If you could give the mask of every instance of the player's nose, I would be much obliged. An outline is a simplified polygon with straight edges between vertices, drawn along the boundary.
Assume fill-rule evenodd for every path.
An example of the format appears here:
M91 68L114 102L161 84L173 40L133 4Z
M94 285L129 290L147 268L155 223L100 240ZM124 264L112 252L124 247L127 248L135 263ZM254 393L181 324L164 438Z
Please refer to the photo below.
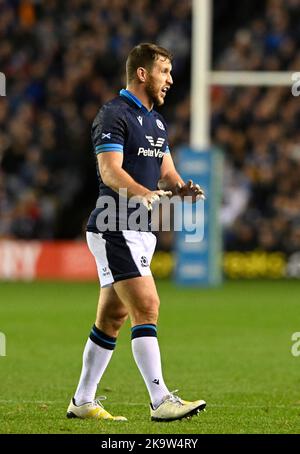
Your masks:
M171 75L169 74L168 76L167 83L171 85L173 84L173 80Z

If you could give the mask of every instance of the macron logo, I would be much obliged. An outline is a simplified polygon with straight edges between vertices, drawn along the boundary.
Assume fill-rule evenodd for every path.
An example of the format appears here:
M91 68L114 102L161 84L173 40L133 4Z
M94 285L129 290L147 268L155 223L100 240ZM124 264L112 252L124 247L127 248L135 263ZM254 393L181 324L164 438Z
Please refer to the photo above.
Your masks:
M165 141L165 139L160 137L157 140L155 144L154 140L152 136L145 136L149 142L151 146L160 148L161 147L162 147Z
M143 120L144 119L140 116L138 117L137 118L137 119L139 122L142 127Z

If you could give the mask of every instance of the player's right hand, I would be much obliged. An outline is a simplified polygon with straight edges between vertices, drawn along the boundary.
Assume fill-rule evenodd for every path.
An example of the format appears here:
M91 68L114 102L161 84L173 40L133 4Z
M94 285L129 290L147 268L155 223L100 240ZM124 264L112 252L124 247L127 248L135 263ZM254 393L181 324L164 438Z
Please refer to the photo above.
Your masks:
M145 194L142 198L142 202L144 206L148 209L148 211L152 210L153 206L153 203L160 200L160 198L165 197L171 197L172 195L172 191L156 190L154 191L150 191Z

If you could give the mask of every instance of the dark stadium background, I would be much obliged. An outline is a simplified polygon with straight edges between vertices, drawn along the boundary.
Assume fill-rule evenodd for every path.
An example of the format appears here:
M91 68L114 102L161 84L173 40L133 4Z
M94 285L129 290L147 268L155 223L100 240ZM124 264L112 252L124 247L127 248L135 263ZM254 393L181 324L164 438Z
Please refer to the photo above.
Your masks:
M169 125L170 144L175 161L179 146L189 143L190 110L191 20L191 1L165 0L159 2L151 0L52 1L0 0L0 69L7 77L7 97L0 98L0 239L84 240L84 231L88 216L97 199L97 181L90 139L91 122L101 104L115 96L124 85L124 66L127 53L138 41L154 41L174 51L174 87L168 95L166 104L161 110ZM289 87L231 87L213 86L211 90L211 144L223 150L225 161L221 223L223 227L224 271L228 277L299 277L300 273L300 197L299 130L300 110L298 98L292 97ZM276 0L254 1L218 0L213 3L213 70L296 71L300 68L299 0ZM160 233L157 249L173 251L174 239L171 233Z
M90 128L92 120L100 105L115 95L123 85L124 63L128 50L139 41L154 41L170 47L175 53L174 74L175 84L162 111L168 120L172 150L176 158L176 147L189 140L189 114L191 3L173 0L153 1L36 1L2 1L0 3L0 70L6 74L8 97L0 100L0 237L7 238L73 239L83 236L84 226L97 197L97 184L94 159L90 141ZM226 228L225 248L232 250L250 250L259 247L268 250L283 250L289 253L300 247L300 230L298 218L274 206L282 197L299 208L299 163L291 160L291 153L282 151L298 140L299 103L288 96L288 90L274 91L279 97L276 111L262 112L268 91L257 88L234 89L214 88L212 90L213 107L212 120L212 140L224 150L231 177L238 189L244 188L247 202L235 220ZM284 69L296 67L299 60L299 7L298 2L217 0L214 7L213 61L215 69ZM255 165L272 167L272 176L253 174ZM273 137L260 143L267 132ZM283 113L287 119L283 128L282 121ZM165 246L162 239L161 248L169 248L169 242ZM287 21L281 25L278 15ZM247 28L246 34L240 31Z

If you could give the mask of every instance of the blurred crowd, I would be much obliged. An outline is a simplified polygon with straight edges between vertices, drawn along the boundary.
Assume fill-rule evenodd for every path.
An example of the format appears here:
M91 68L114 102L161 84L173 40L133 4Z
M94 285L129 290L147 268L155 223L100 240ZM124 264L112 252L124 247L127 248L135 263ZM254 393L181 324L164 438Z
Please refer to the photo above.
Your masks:
M234 88L214 87L212 91L212 128L214 143L225 151L224 197L221 216L224 227L225 246L227 250L252 250L256 248L268 251L283 251L289 253L300 249L300 98L292 96L291 87L252 87ZM216 63L216 69L222 70L285 71L298 72L300 67L300 0L268 0L266 4L264 15L247 23L245 28L237 31L230 45L219 57Z
M71 0L64 2L57 0L0 0L0 70L7 76L7 97L0 97L0 237L27 238L76 238L82 235L89 212L94 206L97 195L95 164L90 141L90 125L101 104L114 97L124 85L125 60L130 49L138 42L155 42L173 51L175 55L173 73L175 84L162 111L169 125L170 144L176 156L176 146L189 141L190 100L189 96L190 64L191 0ZM293 97L289 88L236 88L212 87L212 141L225 151L224 199L221 216L226 249L248 250L260 247L266 250L300 251L300 132L298 126L300 118L300 98ZM300 70L300 0L266 0L264 12L254 19L240 18L244 28L232 30L230 41L216 52L215 68L223 70ZM172 242L169 234L166 244L160 245L166 248ZM230 12L230 0L221 0L223 5L227 2Z
M33 238L70 238L82 234L88 214L94 206L97 195L97 184L94 159L90 139L91 123L101 105L118 94L119 90L124 87L125 62L128 52L138 42L157 42L170 49L176 50L176 63L173 76L178 80L178 88L169 101L168 108L173 111L176 105L180 109L182 93L187 96L190 42L191 10L189 1L167 0L71 0L64 2L57 0L0 0L0 69L7 77L7 98L0 98L0 237ZM187 139L189 131L183 131Z

